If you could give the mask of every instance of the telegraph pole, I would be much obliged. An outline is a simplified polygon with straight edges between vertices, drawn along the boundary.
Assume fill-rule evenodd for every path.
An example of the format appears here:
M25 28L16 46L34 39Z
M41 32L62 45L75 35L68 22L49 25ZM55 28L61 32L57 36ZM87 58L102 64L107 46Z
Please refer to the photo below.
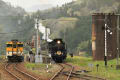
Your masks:
M48 37L47 33L48 35L47 29L47 25L45 28L45 36L46 46L46 50L47 52L46 53L48 54L48 47L47 49L48 44L47 40L48 38L46 37Z
M116 69L120 69L119 60L120 53L119 55L120 51L118 50L120 49L119 46L120 48L119 43L119 31L120 27L119 29L120 23L119 24L120 19L120 15L118 15L117 20L118 18L117 23L117 62Z
M36 50L35 61L36 63L41 61L39 59L39 53L38 55L39 51L38 48L39 50L38 45L38 38L39 26L39 21L37 17L36 22L37 26L36 24L37 28L36 33Z
M119 63L119 17L118 15L117 26L117 66Z
M38 56L38 37L39 27L39 23L37 18L37 26L36 37L36 44L37 42L36 47L36 53Z
M64 29L64 40L66 44L66 29Z

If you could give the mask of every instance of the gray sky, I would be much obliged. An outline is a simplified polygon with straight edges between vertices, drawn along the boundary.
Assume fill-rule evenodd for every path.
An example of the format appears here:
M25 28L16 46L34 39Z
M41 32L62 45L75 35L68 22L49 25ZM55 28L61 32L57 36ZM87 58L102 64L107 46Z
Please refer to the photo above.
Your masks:
M23 8L27 11L32 12L30 11L35 11L39 9L41 10L50 8L54 6L59 5L59 6L65 3L71 2L73 0L4 0L2 1L9 2L14 6L19 6Z

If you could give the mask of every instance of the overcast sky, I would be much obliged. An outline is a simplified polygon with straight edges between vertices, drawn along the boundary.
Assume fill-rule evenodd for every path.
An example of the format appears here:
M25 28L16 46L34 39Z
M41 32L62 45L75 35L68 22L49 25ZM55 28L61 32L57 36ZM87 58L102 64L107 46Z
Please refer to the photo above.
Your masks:
M2 1L9 2L14 6L19 6L23 8L27 11L32 12L30 11L35 11L39 9L41 10L51 8L51 7L59 5L60 6L65 3L71 2L73 0L4 0Z

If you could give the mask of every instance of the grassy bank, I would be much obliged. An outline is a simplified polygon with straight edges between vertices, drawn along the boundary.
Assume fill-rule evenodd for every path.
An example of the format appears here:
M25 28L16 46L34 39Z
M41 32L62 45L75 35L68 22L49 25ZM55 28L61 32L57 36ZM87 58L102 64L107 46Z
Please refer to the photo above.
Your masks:
M108 61L108 66L109 67L105 68L104 63L104 61L93 61L92 58L81 57L75 56L73 58L69 57L67 57L66 61L78 66L80 66L81 69L84 69L92 71L92 72L89 73L89 74L101 77L106 78L108 80L120 80L120 73L119 75L120 71L120 70L116 70L116 60L115 59L113 60ZM96 65L99 64L98 72L96 66ZM93 64L92 65L92 66L89 65Z
M46 78L50 79L51 77L52 76L57 72L59 68L58 65L54 64L52 65L48 64L48 68L47 69L47 65L43 63L31 63L27 62L26 61L25 66L28 70L37 74L38 74L44 78L48 79Z
M46 64L40 64L30 63L26 62L25 67L30 68L45 68L46 66Z

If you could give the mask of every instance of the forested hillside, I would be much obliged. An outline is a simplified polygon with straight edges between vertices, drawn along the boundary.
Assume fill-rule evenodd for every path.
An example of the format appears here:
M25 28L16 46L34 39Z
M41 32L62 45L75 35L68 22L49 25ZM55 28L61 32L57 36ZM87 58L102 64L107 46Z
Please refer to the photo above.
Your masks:
M17 39L21 41L26 41L30 39L31 39L31 37L34 33L33 34L34 30L34 19L29 16L26 12L25 10L20 7L14 7L11 5L9 4L11 3L6 3L1 0L0 1L0 48L3 48L0 50L4 50L2 51L0 51L0 54L5 52L2 52L5 51L5 45L6 41L10 41L12 39Z
M34 14L34 16L39 15L40 20L41 19L45 19L47 20L43 22L46 26L51 28L51 38L58 38L56 37L63 38L65 40L68 46L68 51L72 52L76 52L77 50L77 54L80 51L86 51L91 53L91 27L92 19L91 17L92 13L114 13L120 13L120 0L77 0L70 3L65 4L60 7L58 6L51 9L46 10L42 11L39 11ZM90 53L89 55L91 55Z
M6 3L1 0L0 1L0 16L6 16L15 15L13 16L20 14L18 15L22 15L25 14L25 10L20 7L13 7L10 3Z
M19 7L14 7L12 6L8 3L6 3L1 0L0 1L0 33L1 31L0 38L1 36L0 41L2 43L9 40L17 38L17 40L19 35L19 40L23 41L27 41L31 39L31 37L34 33L34 19L37 17L39 17L39 19L44 19L43 22L43 24L51 29L51 33L50 37L51 39L58 38L63 38L66 43L67 43L69 53L70 52L77 52L83 51L91 53L91 34L92 16L91 18L92 13L110 13L108 12L120 13L120 0L78 0L68 3L65 4L61 6L57 6L53 8L42 11L38 11L34 13L29 16L27 12L23 9ZM90 53L89 55L91 55Z
M40 18L48 18L46 19L50 18L54 18L65 17L69 17L73 16L71 17L75 16L73 17L86 16L91 15L93 13L97 12L101 13L105 12L103 13L113 12L117 13L118 11L119 6L120 8L120 0L76 0L78 1L73 1L73 2L62 5L62 7L60 7L58 6L51 9L50 9L43 11L39 11L37 12L41 14L38 14L42 17Z

